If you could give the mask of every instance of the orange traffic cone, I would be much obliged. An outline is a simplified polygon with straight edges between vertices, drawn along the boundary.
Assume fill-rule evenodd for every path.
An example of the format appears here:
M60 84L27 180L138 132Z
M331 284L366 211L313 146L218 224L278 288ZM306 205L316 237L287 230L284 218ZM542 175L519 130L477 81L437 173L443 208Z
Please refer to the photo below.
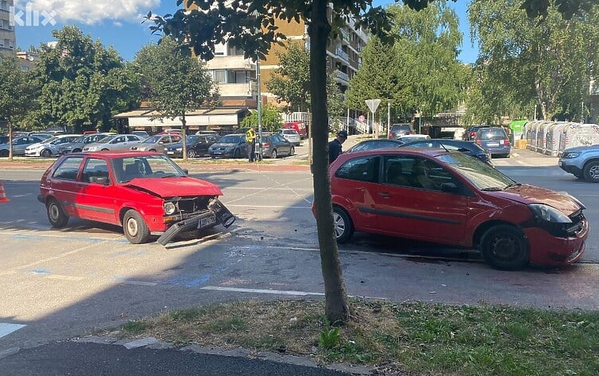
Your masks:
M4 188L3 183L0 182L0 203L6 202L10 201L6 195Z

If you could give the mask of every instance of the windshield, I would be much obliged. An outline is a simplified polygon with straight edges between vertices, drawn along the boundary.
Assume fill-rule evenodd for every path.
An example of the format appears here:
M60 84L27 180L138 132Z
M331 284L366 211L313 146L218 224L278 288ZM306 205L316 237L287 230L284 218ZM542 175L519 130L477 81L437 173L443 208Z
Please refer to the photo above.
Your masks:
M159 141L161 138L161 136L153 136L144 140L142 143L149 143L151 144L159 142Z
M239 139L239 136L228 135L221 138L218 142L221 143L238 143Z
M198 142L198 141L200 137L196 135L188 135L187 138L187 143L191 143L192 144Z
M51 144L55 141L59 139L58 137L51 137L46 139L41 142L43 144Z
M157 155L149 155L147 156L133 156L120 158L116 158L112 161L117 179L118 183L125 183L137 178L165 178L186 176L185 172L171 160L165 156Z
M103 138L96 142L104 143L107 143L108 142L117 136L118 135L109 135L111 136L107 136Z
M478 159L465 154L456 152L441 155L436 158L452 166L458 173L464 177L479 189L488 191L493 190L502 190L517 183L513 180L496 169L483 162Z

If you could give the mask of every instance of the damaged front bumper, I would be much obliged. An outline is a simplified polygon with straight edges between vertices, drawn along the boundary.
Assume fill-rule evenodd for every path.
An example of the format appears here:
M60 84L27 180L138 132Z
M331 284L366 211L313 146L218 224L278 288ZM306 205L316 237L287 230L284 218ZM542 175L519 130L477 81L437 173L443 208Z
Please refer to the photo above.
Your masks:
M207 229L219 224L226 228L230 227L235 222L236 218L219 200L215 199L208 204L208 209L200 214L194 216L180 221L173 224L158 238L157 242L163 245L165 245L182 232L190 231L196 229Z

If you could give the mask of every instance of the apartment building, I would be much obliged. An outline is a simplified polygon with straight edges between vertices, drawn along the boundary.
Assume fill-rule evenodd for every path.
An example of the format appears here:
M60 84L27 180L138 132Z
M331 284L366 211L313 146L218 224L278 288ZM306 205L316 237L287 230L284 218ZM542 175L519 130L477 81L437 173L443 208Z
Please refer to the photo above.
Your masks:
M12 24L12 14L13 10L14 2L13 0L0 0L0 53L14 53L16 46L16 41L15 28Z

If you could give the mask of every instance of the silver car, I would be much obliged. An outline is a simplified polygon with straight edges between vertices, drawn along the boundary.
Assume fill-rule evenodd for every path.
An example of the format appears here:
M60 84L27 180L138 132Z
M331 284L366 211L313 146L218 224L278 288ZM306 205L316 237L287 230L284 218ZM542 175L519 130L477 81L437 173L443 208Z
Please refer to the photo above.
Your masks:
M589 182L599 183L599 145L594 145L590 146L580 146L567 149L561 154L558 162L561 169L576 176L579 179L583 179Z
M25 156L29 157L31 156L48 158L53 156L57 156L61 155L61 146L71 142L78 138L80 135L73 134L71 135L60 135L49 138L45 140L40 143L33 144L25 148Z
M154 151L162 153L166 152L165 151L165 147L181 141L182 139L180 135L176 133L169 133L167 134L161 134L155 135L145 139L139 145L131 147L131 150L144 151Z
M297 131L293 129L280 129L279 132L288 142L296 146L299 146L301 142L301 137Z
M116 151L131 150L131 148L140 144L142 140L138 136L130 134L117 134L108 136L102 139L97 142L86 145L83 149L84 152L93 151Z
M85 146L92 143L97 142L106 137L115 134L107 133L93 133L91 134L81 135L76 139L72 142L63 144L60 146L60 150L61 154L76 152L81 152Z
M21 156L25 154L26 147L33 144L42 142L43 140L39 138L31 136L21 136L13 139L12 146L13 152L13 156ZM9 157L9 146L11 146L7 143L5 144L0 144L0 157Z

